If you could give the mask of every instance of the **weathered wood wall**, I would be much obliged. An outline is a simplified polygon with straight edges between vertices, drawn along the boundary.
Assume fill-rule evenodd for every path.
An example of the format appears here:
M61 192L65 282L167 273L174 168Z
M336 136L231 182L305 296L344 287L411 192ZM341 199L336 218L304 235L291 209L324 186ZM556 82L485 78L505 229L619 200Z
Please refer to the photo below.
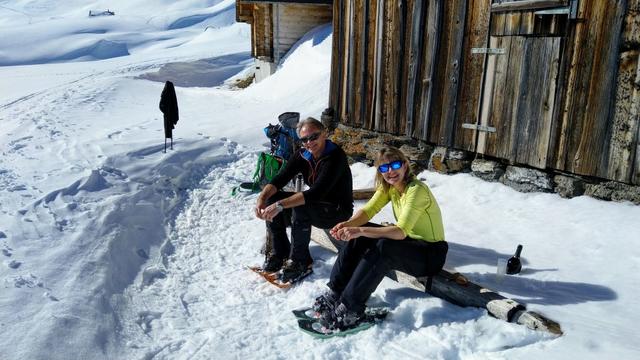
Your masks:
M252 57L268 61L272 61L273 57L273 27L272 20L273 16L272 5L264 3L260 4L247 1L236 1L236 21L248 23L251 25L251 53Z
M559 114L553 140L550 147L550 167L582 175L588 175L609 178L612 138L614 132L612 120L619 64L622 22L626 8L626 0L612 0L608 1L580 1L577 17L581 20L572 22L564 49L564 64L561 70Z
M319 25L332 22L332 6L328 5L285 4L272 4L273 11L274 45L274 61L279 61L303 35L313 28Z
M525 0L519 1L465 0L346 0L334 3L334 45L329 106L334 109L341 123L370 130L408 136L439 145L476 152L521 164L636 184L640 184L639 114L640 110L640 69L638 64L640 21L639 0L578 1L568 0ZM500 55L486 54L473 48L499 48Z
M251 24L251 33L252 57L271 62L278 62L304 34L314 27L332 21L333 13L332 5L324 1L301 1L297 3L293 1L236 1L236 20Z

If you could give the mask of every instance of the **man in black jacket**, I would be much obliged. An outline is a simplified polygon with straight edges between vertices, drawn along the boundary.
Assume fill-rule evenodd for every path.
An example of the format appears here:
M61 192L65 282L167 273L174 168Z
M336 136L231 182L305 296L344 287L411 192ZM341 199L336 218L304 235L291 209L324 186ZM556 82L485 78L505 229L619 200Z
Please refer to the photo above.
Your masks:
M255 209L256 216L266 221L269 234L273 242L273 249L266 259L262 269L267 272L276 272L282 268L282 282L295 281L310 271L313 260L310 255L309 248L311 226L328 229L350 218L353 211L352 178L346 155L340 147L328 139L324 125L316 119L310 117L298 124L297 130L304 147L290 159L283 170L266 185L258 197ZM302 173L304 182L309 188L299 192L286 192L281 189L294 178L298 173ZM286 223L291 223L292 244L287 238ZM285 263L286 257L290 260Z

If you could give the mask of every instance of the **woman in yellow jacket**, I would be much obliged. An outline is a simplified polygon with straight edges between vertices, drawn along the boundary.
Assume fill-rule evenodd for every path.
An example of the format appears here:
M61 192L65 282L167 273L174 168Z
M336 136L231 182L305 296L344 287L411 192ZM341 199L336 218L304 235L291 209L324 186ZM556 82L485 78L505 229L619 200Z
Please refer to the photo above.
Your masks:
M341 249L334 265L328 285L329 291L317 298L313 307L320 314L323 325L331 329L344 329L355 326L363 318L365 303L389 270L398 270L418 277L437 274L442 268L445 262L448 246L445 240L441 214L438 204L427 185L417 179L410 169L408 158L399 150L392 147L385 147L380 152L375 163L377 167L376 180L376 192L363 208L359 210L348 220L338 224L330 230L331 236L346 243ZM397 224L386 226L373 224L368 221L390 201Z

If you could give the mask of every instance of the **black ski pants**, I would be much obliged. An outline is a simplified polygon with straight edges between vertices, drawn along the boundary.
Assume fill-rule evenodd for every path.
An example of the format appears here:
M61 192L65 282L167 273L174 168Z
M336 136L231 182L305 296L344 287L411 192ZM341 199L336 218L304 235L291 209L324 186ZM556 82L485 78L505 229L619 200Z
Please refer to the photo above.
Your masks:
M306 265L311 264L313 261L309 251L309 247L311 231L312 226L324 229L330 229L338 223L347 220L352 216L353 208L346 209L337 204L325 202L314 202L292 208L286 209L276 216L271 222L267 222L267 230L270 234L273 242L273 255L282 258L288 258L296 262ZM271 204L295 194L291 192L279 191L266 202ZM292 241L290 242L287 236L286 227L291 224L291 233Z
M389 270L398 270L417 277L436 275L444 265L448 248L446 241L434 242L429 242L408 237L402 240L396 240L384 238L376 238L360 237L347 242L340 250L332 271L328 285L335 293L340 294L340 299L350 311L361 312L365 311L365 304ZM364 226L378 226L370 223Z

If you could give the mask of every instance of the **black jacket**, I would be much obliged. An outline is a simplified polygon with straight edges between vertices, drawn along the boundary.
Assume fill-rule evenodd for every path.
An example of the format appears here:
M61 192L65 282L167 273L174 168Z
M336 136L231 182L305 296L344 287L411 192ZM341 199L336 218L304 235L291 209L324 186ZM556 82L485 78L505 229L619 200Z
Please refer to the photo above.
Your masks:
M352 176L346 155L342 149L331 141L327 140L324 152L318 160L314 161L311 153L306 150L299 151L289 160L282 171L272 179L271 184L281 189L299 173L303 174L304 183L310 188L302 192L306 203L308 204L316 202L330 203L338 205L342 209L353 211Z
M174 86L171 81L167 81L161 95L159 106L164 115L164 124L165 138L172 138L172 130L177 123L179 118L179 114L176 94Z

